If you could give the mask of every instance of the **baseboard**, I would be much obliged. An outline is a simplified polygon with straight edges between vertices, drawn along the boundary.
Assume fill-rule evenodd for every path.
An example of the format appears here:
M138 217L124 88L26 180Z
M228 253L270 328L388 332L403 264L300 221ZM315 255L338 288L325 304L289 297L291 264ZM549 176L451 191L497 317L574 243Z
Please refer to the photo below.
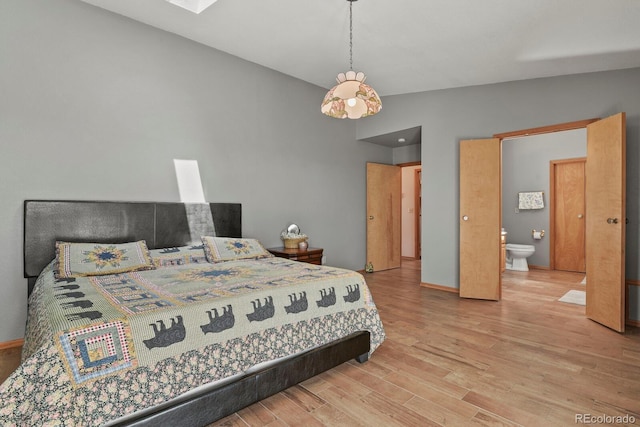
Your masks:
M630 326L639 327L640 327L640 320L632 319L628 317L629 315L629 297L628 295L629 291L629 287L634 286L638 287L639 285L640 287L640 280L631 280L627 279L625 282L626 286L626 300L627 298L626 307L626 315L625 324Z
M438 290L439 290L452 293L459 294L459 289L457 288L453 288L446 286L421 282L420 285L422 287Z
M20 347L22 347L24 343L24 339L19 339L15 340L3 342L0 342L0 350L5 350Z
M640 320L628 319L626 319L625 324L630 326L639 327L640 327Z

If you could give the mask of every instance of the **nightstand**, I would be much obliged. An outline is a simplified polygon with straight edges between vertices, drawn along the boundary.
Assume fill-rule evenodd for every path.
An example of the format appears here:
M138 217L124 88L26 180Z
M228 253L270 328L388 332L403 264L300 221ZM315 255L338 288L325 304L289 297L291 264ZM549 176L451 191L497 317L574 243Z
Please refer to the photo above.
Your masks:
M292 249L281 247L276 248L268 248L267 250L275 256L297 261L320 265L322 264L323 248L312 248L310 247L306 250Z

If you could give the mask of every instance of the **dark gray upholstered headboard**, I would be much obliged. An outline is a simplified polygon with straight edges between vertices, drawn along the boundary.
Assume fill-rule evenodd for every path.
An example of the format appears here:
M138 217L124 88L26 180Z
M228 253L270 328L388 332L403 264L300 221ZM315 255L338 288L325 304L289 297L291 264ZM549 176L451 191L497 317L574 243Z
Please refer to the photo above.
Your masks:
M149 249L189 245L192 240L188 205L181 203L143 202L73 201L26 200L24 204L24 276L29 279L29 295L37 277L45 266L55 257L55 241L119 243L141 240L146 240ZM236 203L209 203L216 235L224 237L242 237L241 214L241 205Z

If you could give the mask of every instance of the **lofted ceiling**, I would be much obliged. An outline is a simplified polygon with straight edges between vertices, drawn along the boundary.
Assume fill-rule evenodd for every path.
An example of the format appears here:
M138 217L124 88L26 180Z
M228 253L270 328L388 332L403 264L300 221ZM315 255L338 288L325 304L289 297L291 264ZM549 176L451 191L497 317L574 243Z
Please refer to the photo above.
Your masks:
M353 69L366 72L368 83L383 97L391 95L518 80L607 70L640 67L640 0L361 0L353 2ZM335 85L335 75L349 69L349 0L218 0L198 15L164 0L81 0L96 6L181 36L327 89Z

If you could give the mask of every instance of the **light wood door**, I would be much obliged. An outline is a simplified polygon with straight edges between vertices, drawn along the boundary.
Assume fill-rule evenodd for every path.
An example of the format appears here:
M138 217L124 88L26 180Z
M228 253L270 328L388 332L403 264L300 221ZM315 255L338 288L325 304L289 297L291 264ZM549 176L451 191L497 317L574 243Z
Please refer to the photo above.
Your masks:
M367 163L367 263L372 263L374 271L386 270L400 267L401 263L401 168L397 166L372 163Z
M500 140L496 138L477 140L465 140L460 142L460 216L459 220L460 248L460 297L493 300L500 300L501 294L500 256L501 243L500 239L501 225L501 161Z
M621 113L587 125L586 199L587 197L586 220L587 245L586 250L586 316L591 319L619 332L625 332L625 234L626 198L625 192L626 180L626 141L625 114Z
M551 161L551 183L553 210L551 219L553 244L551 246L552 269L565 271L586 272L585 251L585 168L586 158Z

